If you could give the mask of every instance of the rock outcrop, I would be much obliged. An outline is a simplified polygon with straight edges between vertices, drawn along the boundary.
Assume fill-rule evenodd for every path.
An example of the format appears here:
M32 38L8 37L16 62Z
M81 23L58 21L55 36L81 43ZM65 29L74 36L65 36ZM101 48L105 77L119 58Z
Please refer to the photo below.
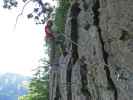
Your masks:
M65 55L61 55L58 59L58 65L54 66L51 70L50 74L49 93L49 100L133 100L133 41L133 0L77 0L77 3L73 2L68 12L67 19L66 18L65 36L67 36L65 43L67 54Z

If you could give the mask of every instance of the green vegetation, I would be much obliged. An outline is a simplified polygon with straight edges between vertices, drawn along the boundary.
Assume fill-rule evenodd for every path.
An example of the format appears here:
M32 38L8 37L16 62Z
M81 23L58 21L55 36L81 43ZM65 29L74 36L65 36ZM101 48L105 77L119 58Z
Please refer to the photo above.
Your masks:
M69 0L60 0L58 1L59 5L56 9L55 17L54 22L57 28L57 31L60 33L64 33L65 25L66 16L68 9L70 5L69 1L68 3Z
M27 95L19 97L19 100L48 100L48 72L49 74L48 70L49 72L48 64L45 63L45 66L38 67L37 70L36 74L34 74L34 76L29 85L29 93Z
M64 50L64 45L65 37L62 35L60 34L64 34L65 28L65 24L67 12L69 8L70 4L69 0L58 0L57 3L58 1L58 5L55 10L55 13L53 13L53 25L52 29L56 34L57 32L57 36L55 40L54 39L54 43L47 43L47 46L50 47L51 51L50 49L49 52L50 56L49 54L50 59L54 59L54 57L60 56L63 52ZM51 42L53 42L52 40ZM52 61L54 60L50 60ZM53 62L49 62L51 63Z

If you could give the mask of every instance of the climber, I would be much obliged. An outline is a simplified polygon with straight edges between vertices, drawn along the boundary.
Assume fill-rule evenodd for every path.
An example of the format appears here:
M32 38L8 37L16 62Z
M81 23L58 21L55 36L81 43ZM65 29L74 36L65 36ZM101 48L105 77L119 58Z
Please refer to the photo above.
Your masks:
M55 30L51 27L53 27L53 23L52 20L48 20L50 21L47 21L47 23L45 27L45 32L46 38L45 36L46 42L47 45L48 43L47 47L48 46L49 55L50 59L50 63L53 64L54 62L55 55L55 51L58 47L59 52L62 54L63 52L62 47L63 49L62 42L60 39L60 35L56 33L52 30Z
M49 20L46 25L45 28L46 40L53 40L55 38L54 33L51 28L52 28L53 23L52 20Z
M54 52L55 48L55 34L52 30L52 26L53 24L52 20L48 20L45 27L45 37L46 43L48 47L48 51L49 55L48 53L50 60L51 65L53 62L53 61L55 54L55 50Z

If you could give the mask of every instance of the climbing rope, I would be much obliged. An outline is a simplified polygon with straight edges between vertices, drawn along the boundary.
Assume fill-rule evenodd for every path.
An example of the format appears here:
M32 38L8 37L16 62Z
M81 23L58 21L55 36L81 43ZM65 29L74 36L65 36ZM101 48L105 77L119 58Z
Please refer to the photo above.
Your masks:
M70 39L67 35L63 34L60 34L63 36L68 40L82 49L84 48L79 44ZM104 63L100 63L99 65L107 66L108 67L113 67L111 65Z
M59 34L63 36L68 40L82 49L82 46L81 46L77 43L70 39L67 35L63 34Z
M70 39L71 38L64 34L60 34L56 37L63 35L61 36L66 37L64 38L70 41L70 42L76 45L80 48L83 49L83 47L79 44ZM104 63L101 63L97 65L101 65L109 67L113 67L111 65ZM59 47L59 50L62 55L63 53L63 48L62 50L61 45L57 46ZM60 64L50 64L49 62L49 65L53 65L51 66L56 65L56 66ZM87 52L83 52L85 53ZM90 55L89 53L88 55ZM86 55L87 54L85 54L85 55ZM94 65L94 64L93 63L93 65Z

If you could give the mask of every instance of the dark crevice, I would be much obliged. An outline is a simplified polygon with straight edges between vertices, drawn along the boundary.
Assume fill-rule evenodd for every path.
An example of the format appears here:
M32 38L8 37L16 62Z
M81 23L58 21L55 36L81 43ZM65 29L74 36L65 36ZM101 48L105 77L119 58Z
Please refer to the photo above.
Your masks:
M121 33L120 40L124 41L128 40L129 36L128 32L125 30L121 30Z
M87 85L88 85L87 76L88 71L87 70L87 64L85 64L83 60L81 60L80 71L81 76L81 80L82 84L81 91L86 98L86 100L91 100L91 94L88 90Z
M72 96L71 85L71 80L72 70L72 66L71 59L70 61L67 68L67 78L66 76L67 80L66 78L67 82L67 100L72 100Z
M82 0L83 2L84 11L87 11L88 7L89 7L85 0Z
M92 9L93 9L94 15L94 25L96 25L98 30L99 36L100 41L102 46L102 51L103 57L105 64L108 64L108 54L105 49L104 46L104 42L102 38L101 30L99 24L99 13L98 8L99 10L100 6L99 0L96 0L94 5ZM104 67L104 71L105 70L108 82L108 89L110 89L114 91L114 100L118 100L118 96L117 89L111 77L109 68L107 68L109 67L105 65Z
M55 96L54 100L60 100L61 96L60 90L58 85L57 84L56 91L56 98Z
M65 58L67 56L68 52L64 50L63 55Z
M79 7L79 3L75 2L72 6L71 11L71 18L72 16L71 23L71 40L76 43L78 42L78 25L77 18L79 13L81 9ZM77 51L78 48L76 44L72 43L72 52L73 64L77 61L78 57L78 49Z
M88 31L89 27L90 29L90 24L89 23L83 28Z
M102 45L103 57L106 64L108 63L108 53L105 51L104 46L104 42L102 38L101 30L99 26L99 13L98 9L100 8L99 0L96 0L96 1L93 7L92 8L92 9L94 13L94 22L93 22L95 26L96 24L99 34L100 41Z
M93 53L94 57L96 55L96 51L94 46L93 48Z
M73 42L72 45L72 57L68 65L67 70L67 78L66 76L67 84L67 100L72 100L72 95L71 84L72 70L73 63L74 65L78 58L78 48L76 44L73 44L76 43L78 43L78 27L77 18L80 11L79 5L80 4L76 2L72 5L71 10L71 14L70 15L72 19L71 20L71 39L74 43Z
M71 40L75 42L76 43L78 42L78 38L77 29L77 19L72 19L71 22L72 26L71 24L71 30L72 28L71 33ZM78 49L77 45L73 43L72 44L72 54L73 60L73 64L77 61L78 57Z

